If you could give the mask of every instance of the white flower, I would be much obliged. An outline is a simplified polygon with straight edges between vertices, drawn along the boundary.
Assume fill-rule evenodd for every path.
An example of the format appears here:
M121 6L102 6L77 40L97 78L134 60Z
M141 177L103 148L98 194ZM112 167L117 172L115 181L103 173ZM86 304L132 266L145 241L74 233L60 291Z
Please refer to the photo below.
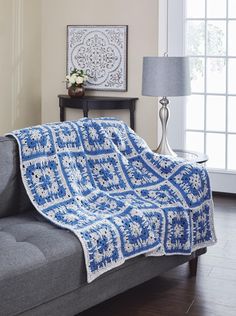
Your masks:
M74 175L75 182L76 181L81 181L82 177L81 172L79 170L75 170Z
M110 205L111 209L113 209L117 207L117 205L115 201L111 201Z
M87 165L86 164L86 161L84 157L79 156L77 159L77 162L83 166Z
M51 188L52 193L54 193L54 194L58 192L58 184L55 182L53 182Z
M151 175L150 180L155 181L158 179L154 176L152 176Z
M32 174L32 179L34 183L39 183L40 182L40 178L42 175L42 174L41 170L35 170L33 176Z
M41 138L41 134L39 130L34 129L34 130L31 131L31 135L34 139L39 140Z
M93 140L98 139L98 135L96 129L93 127L89 127L89 135Z
M104 149L109 149L110 148L110 144L109 140L106 139L104 143Z
M105 252L105 256L107 257L111 257L114 250L114 249L113 245L109 245L109 246Z
M98 252L97 251L94 255L94 259L96 262L97 263L101 262L103 258L103 254L101 254Z
M107 197L105 196L100 196L97 201L100 203L104 203L108 201Z
M64 156L62 160L63 166L67 168L71 166L69 165L72 164L74 162L71 157L65 156Z
M119 227L120 229L122 225L123 227L122 219L117 217L116 219L115 217L115 221L116 225L121 226Z
M190 178L190 182L195 189L196 189L200 188L201 184L201 180L199 175L197 174L193 174Z
M147 243L148 245L152 245L154 243L155 237L153 233L150 233L149 237L148 235Z
M50 218L55 219L55 212L51 210L51 212L50 210L47 214Z
M163 168L169 167L170 166L172 162L171 161L163 160L159 162L160 166Z
M47 197L48 195L48 191L43 189L41 186L37 187L36 190L37 194L43 198Z
M72 84L76 83L76 78L73 76L72 76L69 78L69 82Z
M133 216L140 216L141 213L136 209L132 209L134 210L131 210L130 214ZM131 202L133 201L131 200L130 200Z
M154 198L156 198L156 192L154 191L150 191L149 193L149 197Z
M137 237L141 234L142 230L139 224L137 223L130 223L130 230L132 235L136 237Z
M182 233L183 235L184 230L182 226L178 224L174 227L174 234L175 238L178 238Z
M109 230L105 228L101 228L100 231L100 235L103 236L105 235L106 237L106 235L109 236L110 236L110 234Z
M139 169L143 168L142 167L142 163L139 161L134 161L133 164L133 166Z
M48 168L47 167L44 171L44 173L45 175L50 177L51 179L54 175L54 174L53 170L52 170Z
M28 155L32 152L31 151L28 147L23 147L23 149L22 150L24 155Z
M81 77L77 77L76 80L77 85L78 84L82 84L83 82L83 78Z
M66 82L75 87L80 85L84 83L88 78L84 73L82 70L79 70L75 68L74 70L69 73L71 74L66 75L65 80L66 78Z
M133 247L130 243L126 243L128 244L125 244L124 249L125 247L126 252L131 253L129 252L133 251L134 248Z
M64 219L68 221L68 222L72 222L77 220L77 215L76 214L72 214L71 213L63 215Z

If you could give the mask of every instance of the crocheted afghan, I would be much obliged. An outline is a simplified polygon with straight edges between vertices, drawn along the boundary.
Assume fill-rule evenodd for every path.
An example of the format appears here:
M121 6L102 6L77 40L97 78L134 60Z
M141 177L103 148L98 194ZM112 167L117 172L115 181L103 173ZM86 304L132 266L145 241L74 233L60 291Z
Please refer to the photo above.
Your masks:
M213 208L209 179L206 169L200 165L188 162L183 159L154 154L143 140L139 137L124 123L110 118L99 119L84 119L77 121L47 124L15 131L10 134L16 138L19 146L22 178L28 195L36 209L46 218L57 225L73 232L79 239L83 248L87 271L87 278L89 283L106 271L123 264L126 259L142 254L158 256L179 254L188 255L199 248L214 244L216 240L214 231L212 214Z

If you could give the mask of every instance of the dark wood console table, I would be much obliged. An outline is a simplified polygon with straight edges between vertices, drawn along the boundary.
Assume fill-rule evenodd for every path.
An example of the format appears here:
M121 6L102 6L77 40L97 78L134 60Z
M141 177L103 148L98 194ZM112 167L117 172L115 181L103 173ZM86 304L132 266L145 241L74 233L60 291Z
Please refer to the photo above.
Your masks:
M59 100L60 114L60 121L65 121L65 108L71 108L82 109L84 117L88 117L89 110L94 109L102 110L119 109L128 109L130 112L130 126L133 130L135 129L134 114L136 101L139 98L121 97L111 97L89 96L79 97L77 98L66 95L58 95Z

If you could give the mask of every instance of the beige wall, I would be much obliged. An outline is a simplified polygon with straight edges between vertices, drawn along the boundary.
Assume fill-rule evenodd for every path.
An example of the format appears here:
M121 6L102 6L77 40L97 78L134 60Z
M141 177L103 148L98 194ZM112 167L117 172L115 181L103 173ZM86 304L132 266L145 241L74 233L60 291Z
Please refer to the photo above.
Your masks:
M40 123L41 119L41 3L37 0L0 0L0 68L1 72L0 81L0 136L8 131L19 128Z
M66 26L70 24L80 25L87 24L99 25L120 24L128 25L129 29L128 39L128 91L123 93L119 92L87 92L88 94L139 97L136 112L136 129L139 135L145 138L151 147L156 146L157 114L156 99L141 96L142 57L146 55L157 55L158 0L72 0L68 1L62 0L42 0L42 105L42 122L59 121L59 112L57 94L67 93L63 81L65 76L66 62ZM67 119L75 119L81 117L81 112L74 110L67 110ZM128 113L118 111L117 115L122 119L129 123L129 117ZM91 113L92 116L107 115L115 115L114 111L103 113L101 112Z

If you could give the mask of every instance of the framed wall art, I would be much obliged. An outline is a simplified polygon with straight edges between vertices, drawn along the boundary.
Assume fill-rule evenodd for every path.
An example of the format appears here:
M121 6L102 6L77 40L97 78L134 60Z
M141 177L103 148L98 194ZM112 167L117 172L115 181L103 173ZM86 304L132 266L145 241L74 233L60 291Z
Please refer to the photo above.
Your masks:
M74 68L83 69L88 76L88 79L86 83L86 89L95 90L127 91L127 49L128 27L127 25L95 25L67 25L67 73L70 73Z

